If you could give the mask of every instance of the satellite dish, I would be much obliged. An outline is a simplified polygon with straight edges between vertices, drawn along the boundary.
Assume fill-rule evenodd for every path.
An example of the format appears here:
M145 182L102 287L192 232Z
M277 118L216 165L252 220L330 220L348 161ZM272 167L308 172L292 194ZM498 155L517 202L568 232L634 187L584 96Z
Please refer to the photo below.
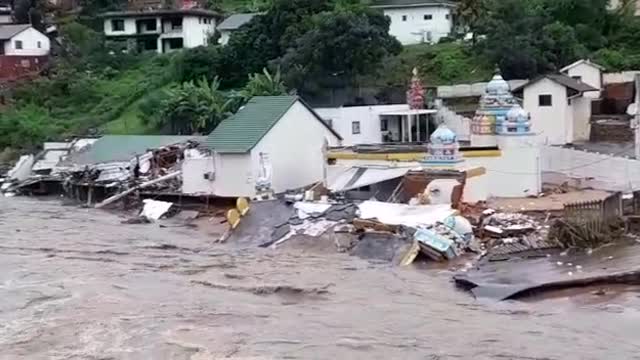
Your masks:
M631 116L635 116L637 113L637 104L635 103L631 103L627 108L626 113Z

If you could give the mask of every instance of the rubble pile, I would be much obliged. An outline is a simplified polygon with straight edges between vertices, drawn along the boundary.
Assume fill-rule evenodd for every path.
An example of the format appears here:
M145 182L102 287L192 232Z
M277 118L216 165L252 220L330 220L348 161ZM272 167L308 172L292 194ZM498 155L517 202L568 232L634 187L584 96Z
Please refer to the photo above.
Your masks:
M489 258L533 250L537 250L553 248L558 246L554 242L550 242L547 238L548 226L542 224L532 217L521 213L496 213L491 210L485 211L486 217L483 218L479 230L485 246L488 250L488 254Z
M479 252L480 250L474 239L472 226L466 219L456 214L449 204L431 205L414 205L366 201L359 203L331 203L298 201L293 204L296 210L286 222L274 226L270 239L259 246L264 247L277 247L298 235L316 238L331 236L338 251L347 252L361 256L376 258L395 259L405 265L410 264L419 254L436 261L444 261L452 259L469 251ZM350 238L343 239L344 235Z
M62 194L71 199L91 204L116 196L110 203L138 190L156 193L174 194L181 193L182 187L181 167L185 158L199 158L207 156L206 151L201 149L199 141L192 139L183 139L167 145L159 145L149 148L145 147L146 141L144 137L130 140L133 144L123 143L123 151L110 147L95 148L100 144L99 139L79 139L70 143L53 143L60 148L44 150L44 154L24 156L16 165L1 188L5 194ZM139 140L142 144L134 143ZM97 205L103 206L104 202Z

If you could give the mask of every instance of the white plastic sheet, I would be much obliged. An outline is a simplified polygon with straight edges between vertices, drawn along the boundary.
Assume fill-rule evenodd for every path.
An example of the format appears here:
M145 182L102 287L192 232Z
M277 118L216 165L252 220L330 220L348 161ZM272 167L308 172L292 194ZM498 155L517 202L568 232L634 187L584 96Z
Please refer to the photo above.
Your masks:
M143 200L144 206L139 216L144 217L150 220L158 220L172 207L173 203L154 200L150 199Z

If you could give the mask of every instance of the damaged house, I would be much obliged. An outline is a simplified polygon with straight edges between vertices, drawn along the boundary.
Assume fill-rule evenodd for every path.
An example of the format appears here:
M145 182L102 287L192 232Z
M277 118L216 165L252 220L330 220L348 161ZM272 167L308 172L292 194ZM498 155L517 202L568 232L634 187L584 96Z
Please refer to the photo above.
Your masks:
M326 179L326 154L328 147L339 145L342 139L339 134L332 129L298 96L259 96L253 98L234 115L224 120L208 137L205 144L211 155L207 156L186 157L182 167L183 175L182 192L186 194L211 195L223 197L254 196L259 193L261 188L269 188L274 194L301 188Z

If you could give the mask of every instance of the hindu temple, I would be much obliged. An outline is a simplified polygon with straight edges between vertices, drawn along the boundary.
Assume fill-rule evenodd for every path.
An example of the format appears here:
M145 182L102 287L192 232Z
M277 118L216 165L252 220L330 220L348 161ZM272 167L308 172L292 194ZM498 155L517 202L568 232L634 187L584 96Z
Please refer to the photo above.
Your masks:
M510 91L509 85L500 74L496 74L487 85L485 91L480 100L478 109L474 117L471 122L471 142L472 146L493 146L497 145L497 140L496 135L526 135L530 134L530 116L519 104L517 100Z
M462 157L459 150L458 136L443 123L430 135L430 142L428 146L428 154L423 164L430 166L444 166L457 164L463 161Z

